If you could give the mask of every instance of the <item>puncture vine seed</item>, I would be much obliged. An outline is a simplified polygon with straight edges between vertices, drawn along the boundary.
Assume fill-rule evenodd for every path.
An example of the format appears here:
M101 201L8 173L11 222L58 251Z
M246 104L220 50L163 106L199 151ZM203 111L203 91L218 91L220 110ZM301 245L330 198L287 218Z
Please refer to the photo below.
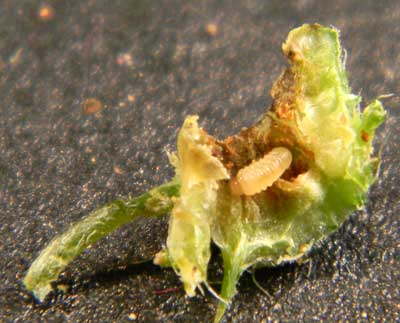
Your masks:
M291 64L275 84L271 93L274 100L272 107L257 124L223 142L216 139L198 126L196 115L187 117L178 135L177 154L170 154L170 159L176 170L176 175L173 180L137 197L115 201L95 211L60 235L54 238L33 263L24 278L24 284L41 302L53 288L52 283L72 260L92 244L121 226L140 217L159 216L170 212L169 228L166 246L154 259L157 264L172 267L180 277L187 295L192 296L204 285L220 301L214 322L219 322L236 292L236 286L242 273L251 267L272 266L301 259L315 242L324 238L339 227L347 218L351 212L363 206L366 200L368 190L376 178L379 161L373 154L373 141L376 128L384 121L385 112L380 101L375 100L364 108L360 108L361 97L351 93L348 83L337 30L316 24L302 26L290 32L283 49ZM207 277L212 242L220 248L225 268L219 296L211 288ZM301 163L308 165L300 175L292 176ZM266 189L271 190L271 194L256 194ZM288 175L290 180L280 181L280 176ZM264 154L261 158L250 163L251 159Z

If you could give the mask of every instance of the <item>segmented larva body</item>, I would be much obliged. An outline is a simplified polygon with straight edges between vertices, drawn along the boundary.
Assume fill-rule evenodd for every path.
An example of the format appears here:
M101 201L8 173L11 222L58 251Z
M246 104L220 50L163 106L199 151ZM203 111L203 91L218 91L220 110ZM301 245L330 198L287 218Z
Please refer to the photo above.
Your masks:
M292 161L292 153L286 148L282 147L278 147L273 149L262 158L239 170L235 178L231 182L231 188L233 193L237 195L245 195L250 196L258 193L264 190L273 184L289 167Z

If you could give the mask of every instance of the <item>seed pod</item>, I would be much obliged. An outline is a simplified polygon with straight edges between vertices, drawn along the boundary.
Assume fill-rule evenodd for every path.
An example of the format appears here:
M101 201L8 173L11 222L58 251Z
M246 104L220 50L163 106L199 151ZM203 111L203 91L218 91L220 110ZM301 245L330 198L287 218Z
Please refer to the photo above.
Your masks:
M281 147L273 149L262 158L239 170L236 177L231 182L231 188L233 193L237 195L245 195L250 196L258 193L272 185L275 181L281 177L281 176L290 165L292 160L292 154L287 148Z

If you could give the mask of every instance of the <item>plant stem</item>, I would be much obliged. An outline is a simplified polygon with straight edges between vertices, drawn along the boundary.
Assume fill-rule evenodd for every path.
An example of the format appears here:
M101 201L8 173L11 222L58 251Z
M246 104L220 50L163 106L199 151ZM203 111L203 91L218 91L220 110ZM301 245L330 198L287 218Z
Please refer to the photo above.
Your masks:
M66 232L54 238L31 265L23 281L26 287L39 301L43 301L47 295L52 289L51 282L55 281L68 264L90 245L114 231L123 225L132 221L141 216L150 217L160 216L168 212L172 209L173 205L172 197L179 196L179 184L175 181L171 181L139 196L126 201L118 200L112 202L94 211L85 218L69 228Z
M242 271L238 264L240 264L240 255L239 255L226 250L222 252L224 267L224 275L220 295L225 300L230 303L232 299L236 293L236 285L240 277ZM228 307L227 303L219 302L214 320L214 323L219 323Z

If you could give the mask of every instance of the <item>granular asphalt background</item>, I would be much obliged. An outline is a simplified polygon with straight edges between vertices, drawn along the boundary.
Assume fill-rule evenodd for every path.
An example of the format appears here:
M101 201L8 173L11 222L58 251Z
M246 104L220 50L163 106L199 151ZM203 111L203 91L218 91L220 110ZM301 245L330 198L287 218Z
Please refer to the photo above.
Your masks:
M134 264L150 258L165 243L167 219L139 220L94 245L68 267L58 281L67 290L53 295L46 304L37 305L20 282L30 264L50 239L92 210L113 199L136 195L171 178L174 172L167 162L166 150L174 150L177 131L187 115L198 113L202 127L221 138L253 123L271 103L269 89L286 64L280 48L289 30L306 22L337 26L342 32L342 42L347 51L347 66L353 91L362 94L365 103L382 94L400 93L400 1L378 1L182 1L117 0L67 1L28 1L0 0L0 322L212 322L217 301L209 294L187 299L173 270L159 268L150 262ZM381 146L382 168L380 178L371 189L366 209L352 215L342 228L313 250L310 262L257 270L256 277L272 296L268 297L255 287L249 274L244 274L238 287L239 292L225 318L225 322L400 322L399 275L400 271L399 196L399 95L383 101L390 114L377 136L377 149ZM217 252L212 261L210 279L216 283L221 279L220 259ZM50 11L42 10L51 3Z

